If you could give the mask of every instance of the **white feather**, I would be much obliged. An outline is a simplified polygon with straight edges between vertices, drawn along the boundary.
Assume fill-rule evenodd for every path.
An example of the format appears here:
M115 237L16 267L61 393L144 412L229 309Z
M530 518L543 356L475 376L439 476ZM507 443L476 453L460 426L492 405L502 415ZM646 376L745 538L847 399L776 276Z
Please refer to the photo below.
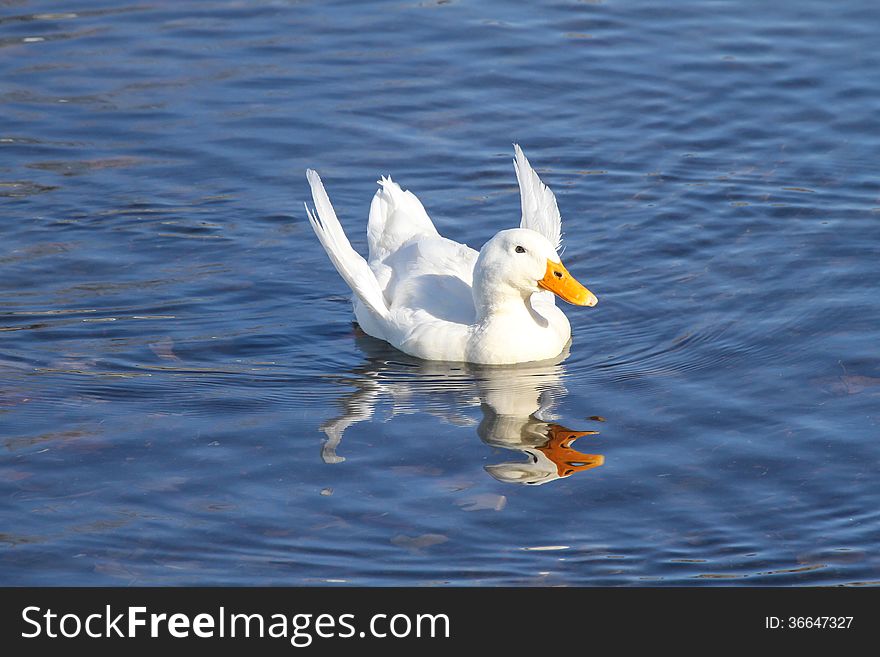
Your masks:
M309 169L306 173L315 206L315 215L310 211L306 204L306 210L310 223L320 241L338 272L363 304L381 318L387 317L388 309L378 281L364 258L353 249L337 217L319 176L314 170Z
M439 237L439 234L418 198L411 191L405 191L389 177L383 177L377 182L380 186L371 203L368 225L369 260L371 264L384 259L390 254L398 250L402 245L416 236Z
M522 210L521 227L533 230L545 236L558 251L562 241L561 217L554 194L541 180L532 167L518 144L514 144L515 154L514 165L520 189Z

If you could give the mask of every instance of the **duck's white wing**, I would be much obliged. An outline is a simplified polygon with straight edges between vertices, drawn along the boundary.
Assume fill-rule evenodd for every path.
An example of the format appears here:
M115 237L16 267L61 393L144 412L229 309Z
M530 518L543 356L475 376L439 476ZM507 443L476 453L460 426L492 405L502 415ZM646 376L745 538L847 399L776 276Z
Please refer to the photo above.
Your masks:
M520 189L522 209L521 227L533 230L545 236L558 251L562 241L561 218L554 194L541 180L518 145L514 143L515 155L514 165Z
M479 254L465 245L439 236L413 239L392 254L378 266L373 266L380 283L387 282L383 290L391 310L406 309L422 311L438 320L460 324L469 324L475 320L475 313L472 290L474 265Z
M311 189L316 213L312 213L306 204L306 211L311 225L318 238L338 272L363 304L379 318L386 318L388 314L387 304L375 275L367 263L351 246L337 217L318 174L309 168L306 173Z
M417 312L419 324L429 324L435 320L463 324L473 321L475 311L471 289L477 252L466 246L440 236L420 201L412 192L403 190L389 177L383 177L371 205L368 229L368 240L370 251L370 266L382 290L389 308L393 311L405 311L404 315L415 324L417 315L407 314Z

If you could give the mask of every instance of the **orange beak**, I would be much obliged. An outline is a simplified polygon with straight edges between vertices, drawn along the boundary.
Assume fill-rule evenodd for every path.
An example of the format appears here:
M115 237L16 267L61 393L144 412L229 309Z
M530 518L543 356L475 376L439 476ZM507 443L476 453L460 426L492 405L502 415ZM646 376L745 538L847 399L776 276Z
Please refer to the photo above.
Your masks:
M554 262L548 259L545 276L538 283L539 287L550 291L571 304L585 306L595 306L598 301L597 297L574 278L560 262Z

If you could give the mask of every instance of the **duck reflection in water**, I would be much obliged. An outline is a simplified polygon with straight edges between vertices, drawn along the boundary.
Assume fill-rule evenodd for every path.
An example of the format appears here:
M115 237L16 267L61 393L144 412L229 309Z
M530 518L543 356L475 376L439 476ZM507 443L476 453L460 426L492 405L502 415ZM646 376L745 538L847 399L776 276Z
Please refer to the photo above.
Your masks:
M328 437L322 448L322 458L325 463L338 463L346 459L337 453L345 431L354 424L372 419L379 403L389 399L391 408L389 419L400 414L427 413L457 425L474 425L476 421L462 413L460 409L479 406L483 416L477 427L477 434L487 445L525 453L529 458L524 462L507 462L485 466L485 470L494 478L502 482L535 485L543 484L600 466L605 462L602 455L581 453L573 448L574 442L583 436L596 435L598 431L574 431L554 422L556 417L552 410L567 392L562 383L565 371L562 361L568 356L568 350L552 361L511 366L487 366L419 360L408 356L356 330L356 342L367 358L366 362L339 381L356 389L338 399L343 413L327 421L320 428Z

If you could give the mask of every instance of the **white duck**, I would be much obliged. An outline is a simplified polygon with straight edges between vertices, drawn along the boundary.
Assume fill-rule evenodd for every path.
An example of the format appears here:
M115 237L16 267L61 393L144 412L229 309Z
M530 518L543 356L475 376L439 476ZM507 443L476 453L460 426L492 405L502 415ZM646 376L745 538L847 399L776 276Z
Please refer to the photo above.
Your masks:
M368 224L369 264L352 248L338 220L317 172L306 171L316 209L314 214L306 208L310 223L340 275L354 292L353 303L357 322L367 334L385 341L405 353L422 359L490 364L509 364L552 359L561 353L571 338L570 324L564 313L555 306L552 292L571 304L594 306L598 299L568 273L556 252L561 243L561 219L553 193L542 182L517 144L514 164L521 191L522 213L520 228L500 231L478 251L440 236L417 197L385 177L372 201Z

